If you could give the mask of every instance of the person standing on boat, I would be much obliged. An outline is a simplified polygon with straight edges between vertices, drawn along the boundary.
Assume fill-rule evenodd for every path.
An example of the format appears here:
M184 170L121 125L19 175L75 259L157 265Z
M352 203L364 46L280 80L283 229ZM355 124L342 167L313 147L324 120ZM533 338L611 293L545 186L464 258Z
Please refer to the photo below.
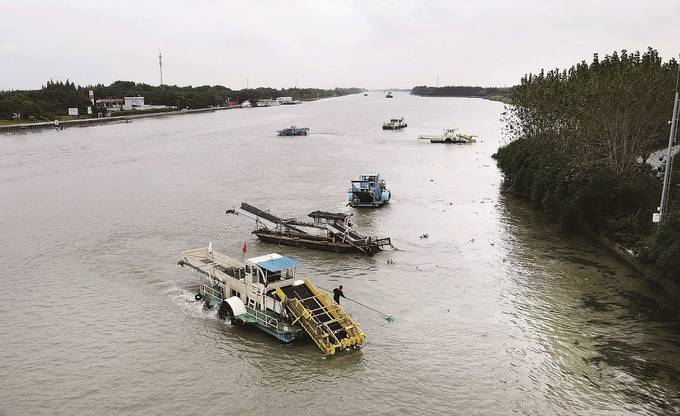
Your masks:
M342 288L343 290L343 286L341 285L337 288L333 289L333 297L335 301L339 306L340 303L340 297L345 297Z

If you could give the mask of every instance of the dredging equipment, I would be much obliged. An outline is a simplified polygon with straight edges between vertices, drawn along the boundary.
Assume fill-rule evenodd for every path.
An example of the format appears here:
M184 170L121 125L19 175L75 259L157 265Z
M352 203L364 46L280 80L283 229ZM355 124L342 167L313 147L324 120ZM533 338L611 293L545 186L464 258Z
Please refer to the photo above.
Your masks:
M365 342L366 336L356 321L326 293L317 289L308 279L296 280L296 269L302 262L275 253L246 259L240 261L212 250L212 244L207 248L198 248L183 252L178 265L192 269L200 274L202 279L196 299L206 302L210 308L218 305L218 316L235 324L239 323L251 325L273 336L284 343L289 343L303 336L309 336L324 354L333 356L337 351L357 349Z
M314 222L300 221L290 217L277 216L247 203L242 203L240 208L227 210L226 213L245 217L255 222L255 228L252 232L262 241L284 245L315 249L340 253L357 253L371 256L383 250L384 247L392 247L390 238L379 238L363 235L355 229L350 221L352 216L348 214L317 211L308 214Z

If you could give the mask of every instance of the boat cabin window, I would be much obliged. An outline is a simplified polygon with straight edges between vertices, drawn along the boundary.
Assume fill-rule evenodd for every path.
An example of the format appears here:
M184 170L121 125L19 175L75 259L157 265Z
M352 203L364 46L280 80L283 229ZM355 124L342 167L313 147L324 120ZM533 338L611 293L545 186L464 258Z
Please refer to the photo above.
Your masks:
M261 282L262 283L266 285L270 283L272 283L281 280L281 273L280 271L276 272L273 272L265 271L266 275L263 278Z
M366 182L354 181L356 182L352 182L352 186L353 190L357 190L366 189L366 188L368 184Z

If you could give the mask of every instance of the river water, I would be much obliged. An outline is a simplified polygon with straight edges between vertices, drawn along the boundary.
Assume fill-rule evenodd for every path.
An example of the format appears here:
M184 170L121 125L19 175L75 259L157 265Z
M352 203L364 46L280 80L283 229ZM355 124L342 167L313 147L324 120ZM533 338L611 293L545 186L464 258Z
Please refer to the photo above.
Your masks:
M131 123L0 137L0 342L0 415L188 414L375 415L512 414L611 415L680 414L680 328L671 304L596 244L577 236L563 234L540 214L500 192L501 176L490 156L499 144L501 103L466 98L421 98L398 93L391 101L376 93L323 100L296 106L228 111L135 121ZM346 295L395 317L391 323L351 302L342 303L369 336L363 350L326 359L310 341L286 346L253 329L230 327L192 301L199 278L176 264L182 250L213 244L218 251L238 257L244 239L252 256L275 251L304 261L299 272L324 288L344 284ZM243 201L301 218L314 209L352 213L359 229L378 236L390 236L398 251L387 251L370 258L280 247L257 242L246 220L223 213ZM394 195L390 205L378 210L356 211L344 206L349 181L364 171L380 171ZM417 134L436 133L449 126L480 136L477 144L467 146L439 145L416 141ZM309 137L276 137L274 131L292 124L311 127ZM381 131L381 122L402 114L410 125L404 131Z

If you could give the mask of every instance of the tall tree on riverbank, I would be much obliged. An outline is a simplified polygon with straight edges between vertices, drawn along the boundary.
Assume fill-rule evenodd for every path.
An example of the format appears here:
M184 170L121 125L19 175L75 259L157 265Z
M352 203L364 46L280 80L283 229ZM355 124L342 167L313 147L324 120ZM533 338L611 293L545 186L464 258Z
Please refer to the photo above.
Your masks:
M644 53L615 52L601 60L596 54L590 64L582 62L566 70L554 70L526 75L513 92L513 106L504 113L509 142L494 155L505 177L504 187L509 191L556 218L566 228L588 228L636 252L641 262L650 265L654 275L680 283L680 241L680 202L677 195L672 195L670 219L658 228L651 220L659 202L661 185L656 172L647 162L651 152L664 147L669 133L668 119L671 114L678 63L674 59L664 63L655 50L650 48ZM678 189L678 174L672 178L672 189Z
M656 50L650 48L644 53L615 52L601 60L596 53L590 65L584 61L566 70L555 69L525 76L513 92L513 100L516 105L509 110L506 118L507 128L514 138L523 138L537 141L537 145L550 147L556 151L573 155L584 164L604 167L619 175L632 172L637 166L637 158L641 156L646 159L653 150L662 146L668 129L666 122L671 110L673 92L677 63L674 59L664 63Z

